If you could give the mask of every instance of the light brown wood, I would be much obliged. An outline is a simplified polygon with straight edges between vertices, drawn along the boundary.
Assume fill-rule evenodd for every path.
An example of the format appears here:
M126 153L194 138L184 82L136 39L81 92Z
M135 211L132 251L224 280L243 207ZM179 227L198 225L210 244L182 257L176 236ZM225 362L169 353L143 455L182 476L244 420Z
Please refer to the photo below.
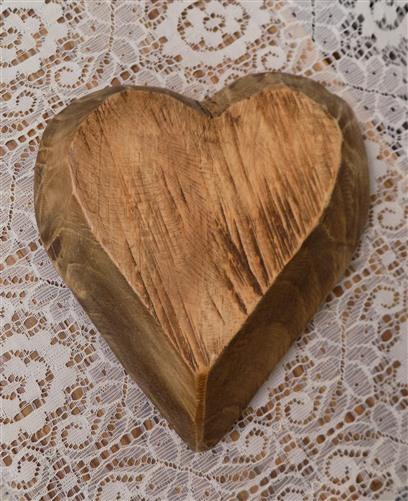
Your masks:
M355 247L366 216L368 201L367 163L362 139L352 112L344 102L310 80L281 74L267 74L245 77L201 104L159 89L135 88L115 88L97 92L70 105L48 125L41 144L36 169L36 214L43 242L58 270L131 375L193 449L200 450L215 444L234 422L249 399L306 324L345 269Z

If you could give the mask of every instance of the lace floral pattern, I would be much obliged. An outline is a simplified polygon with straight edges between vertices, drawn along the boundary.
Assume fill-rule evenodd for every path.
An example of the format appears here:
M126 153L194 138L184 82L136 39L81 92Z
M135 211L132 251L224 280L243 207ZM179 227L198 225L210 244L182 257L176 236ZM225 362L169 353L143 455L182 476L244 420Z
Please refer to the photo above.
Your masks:
M407 226L406 186L408 117L406 113L408 4L397 0L286 1L282 0L116 0L106 1L64 0L6 1L2 3L2 153L5 160L0 171L1 258L0 263L1 370L0 385L2 440L1 461L7 492L15 500L128 500L149 499L200 500L237 499L316 500L405 499L408 463L407 306ZM346 274L306 330L254 398L238 424L213 450L198 454L190 452L122 368L54 270L40 244L33 211L33 169L39 141L47 121L75 98L108 85L131 84L163 86L197 99L248 73L275 70L292 72L316 79L353 104L364 131L371 170L371 206L367 230Z

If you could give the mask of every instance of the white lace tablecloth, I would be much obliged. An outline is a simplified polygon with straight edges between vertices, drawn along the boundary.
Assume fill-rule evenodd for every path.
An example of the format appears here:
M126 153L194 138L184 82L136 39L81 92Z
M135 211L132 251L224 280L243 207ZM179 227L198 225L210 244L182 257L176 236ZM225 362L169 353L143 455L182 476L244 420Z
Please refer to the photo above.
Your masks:
M211 0L207 1L123 0L12 0L2 2L2 150L0 214L2 231L0 240L1 394L1 462L3 483L12 500L287 500L408 500L408 412L406 302L407 229L404 216L407 181L407 2L395 0ZM33 170L39 141L48 120L75 98L112 84L143 84L166 87L199 100L242 75L279 69L318 80L353 104L365 135L371 171L371 208L367 230L343 281L337 286L311 324L262 387L234 429L212 450L197 455L187 448L124 371L53 268L40 243L33 210Z

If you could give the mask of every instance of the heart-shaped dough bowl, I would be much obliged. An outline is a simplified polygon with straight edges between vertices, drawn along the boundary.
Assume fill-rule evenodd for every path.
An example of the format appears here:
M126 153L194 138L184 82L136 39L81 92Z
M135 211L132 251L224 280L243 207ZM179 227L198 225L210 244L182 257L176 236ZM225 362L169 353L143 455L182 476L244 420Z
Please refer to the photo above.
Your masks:
M362 137L352 111L346 103L309 79L275 73L247 76L200 103L160 89L115 87L96 92L69 105L49 123L43 137L36 167L35 190L36 215L42 239L54 265L130 374L192 448L200 451L213 445L231 428L244 407L297 336L301 332L345 270L365 222L368 205L368 168Z

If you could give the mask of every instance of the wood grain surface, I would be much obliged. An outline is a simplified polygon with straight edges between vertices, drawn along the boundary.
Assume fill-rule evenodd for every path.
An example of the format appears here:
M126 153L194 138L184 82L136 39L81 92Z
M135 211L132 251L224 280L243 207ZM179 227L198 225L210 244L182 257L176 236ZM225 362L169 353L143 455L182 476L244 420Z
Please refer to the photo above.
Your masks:
M45 246L55 266L124 365L137 382L195 451L213 446L231 426L261 383L308 322L346 267L356 245L366 217L368 202L367 161L360 132L350 107L313 81L278 73L247 76L201 103L155 88L110 88L76 101L49 123L43 137L36 166L35 202L38 225Z

